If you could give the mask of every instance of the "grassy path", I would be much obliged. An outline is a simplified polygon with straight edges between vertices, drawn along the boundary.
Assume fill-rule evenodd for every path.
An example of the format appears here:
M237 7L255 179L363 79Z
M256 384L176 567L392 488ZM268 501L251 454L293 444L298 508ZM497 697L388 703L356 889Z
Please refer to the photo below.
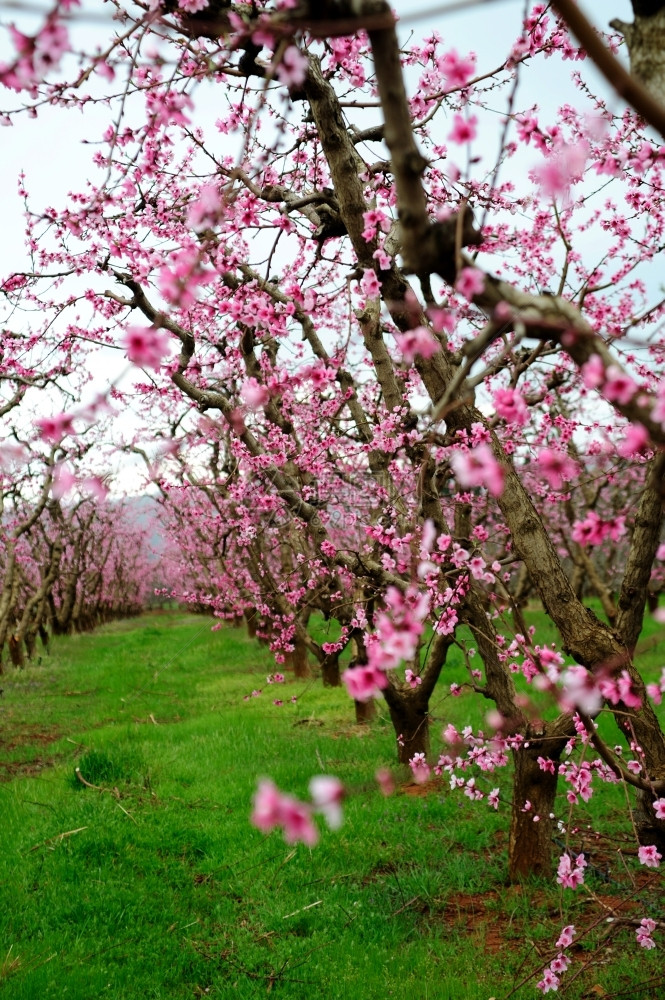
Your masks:
M211 633L209 621L171 611L108 627L96 634L63 640L41 664L0 677L0 935L0 994L9 1000L66 1000L215 997L343 1000L478 1000L505 996L537 963L538 941L560 923L559 894L551 886L504 888L506 816L446 794L445 788L407 789L386 800L374 789L374 769L393 762L393 735L388 721L380 718L369 733L353 728L346 694L291 680L281 687L266 687L266 674L274 669L269 653L234 630ZM340 833L323 832L317 849L287 846L277 833L264 837L247 822L257 776L270 775L279 786L304 797L310 776L324 772L337 774L351 789L368 793L349 797ZM630 960L591 938L588 953L599 960L566 996L581 998L594 983L608 992L645 980L647 959L630 948ZM575 896L565 920L577 923L584 915L584 899ZM534 997L533 981L515 996ZM75 767L97 789L86 787L76 778ZM262 696L243 700L254 687Z

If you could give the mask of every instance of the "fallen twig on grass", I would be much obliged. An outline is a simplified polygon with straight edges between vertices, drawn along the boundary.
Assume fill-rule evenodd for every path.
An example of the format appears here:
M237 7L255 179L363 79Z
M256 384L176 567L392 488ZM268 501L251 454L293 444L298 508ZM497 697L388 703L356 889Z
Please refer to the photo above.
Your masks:
M319 900L315 902L283 916L283 920L293 916L317 906L322 904L323 900Z
M81 772L79 767L75 767L75 772L77 779L86 787L99 791L106 791L108 790L100 786L97 786L87 781L83 776Z
M407 902L401 907L390 915L393 917L399 914L405 910L414 903L421 897L415 896Z
M88 825L83 827L61 833L35 845L30 849L29 853L33 852L42 847L62 842L66 838L88 829Z
M76 767L75 772L78 780L86 787L103 793L106 792L110 794L116 799L116 803L123 813L137 825L138 825L136 820L120 803L120 791L116 786L112 789L92 784L84 778L80 770L80 768Z

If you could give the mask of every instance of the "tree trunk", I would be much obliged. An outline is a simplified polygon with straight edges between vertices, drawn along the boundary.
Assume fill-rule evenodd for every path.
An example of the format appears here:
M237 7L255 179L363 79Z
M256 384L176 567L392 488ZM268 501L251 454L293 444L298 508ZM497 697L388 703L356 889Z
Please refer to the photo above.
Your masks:
M326 655L321 664L321 670L324 687L337 687L341 685L339 662L339 652L335 652Z
M308 655L308 650L305 642L296 637L293 640L294 649L292 653L288 654L287 661L292 666L295 678L304 679L311 677L311 672Z
M22 641L16 636L11 633L8 637L8 648L11 661L14 666L18 668L25 668L25 656Z
M256 618L254 613L245 611L244 616L248 634L250 639L255 639L257 631Z
M32 660L34 657L36 646L36 631L31 630L26 632L24 638L26 651L28 659Z
M374 700L372 699L365 702L354 700L355 714L355 720L357 725L366 725L375 718L376 712L376 705Z
M419 692L405 692L392 687L384 691L397 741L398 761L403 764L407 764L416 753L423 753L427 758L430 747L428 701L418 696Z
M553 816L557 784L560 750L557 746L557 755L554 759L551 740L545 739L526 739L527 745L514 752L513 799L509 841L509 876L511 883L532 875L549 877L552 873L552 852ZM554 774L541 770L537 760L538 756L554 760ZM525 807L530 802L530 808Z
M38 630L43 649L48 653L50 652L50 635L47 628L41 623Z

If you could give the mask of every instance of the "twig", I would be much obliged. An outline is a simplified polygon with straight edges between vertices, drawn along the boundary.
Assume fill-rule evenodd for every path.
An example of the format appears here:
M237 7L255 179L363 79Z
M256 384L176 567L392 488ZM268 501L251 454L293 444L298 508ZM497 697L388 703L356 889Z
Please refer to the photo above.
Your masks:
M107 790L100 786L97 786L87 781L83 776L81 772L79 767L75 767L75 772L77 779L86 787L90 788L94 790L103 791Z
M552 5L571 31L576 37L585 51L618 94L631 104L638 114L656 129L661 135L665 137L665 109L634 76L629 73L607 48L593 27L573 0L553 0Z
M42 847L46 846L52 843L59 843L66 838L88 829L88 825L83 827L61 833L42 842L32 847L29 852L30 853L35 851Z
M118 802L117 801L117 805L125 815L129 818L138 826L138 824L135 818Z
M323 900L319 900L315 902L293 912L283 916L283 920L293 916L317 906L322 904Z
M421 897L415 896L401 907L390 915L393 917L399 914L405 910L414 903Z

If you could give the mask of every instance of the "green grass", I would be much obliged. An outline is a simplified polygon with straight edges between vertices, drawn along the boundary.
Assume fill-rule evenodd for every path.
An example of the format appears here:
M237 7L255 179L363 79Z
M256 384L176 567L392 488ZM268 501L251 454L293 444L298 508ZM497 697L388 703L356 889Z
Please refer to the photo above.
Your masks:
M580 891L563 895L551 884L505 887L507 805L498 814L438 786L404 788L387 800L375 790L374 771L394 760L394 733L384 710L369 730L356 729L346 693L291 679L281 688L267 687L265 677L275 669L268 651L232 629L211 633L209 620L170 611L110 626L97 633L61 640L40 664L0 677L0 943L0 992L9 1000L66 1000L210 997L371 1000L393 996L413 1000L482 1000L505 996L540 963L549 936L565 922L584 928L599 920L599 909ZM277 832L265 837L248 824L252 798L258 776L267 775L295 795L305 796L309 777L321 772L337 774L350 790L340 833L323 832L316 849L286 845ZM590 963L565 996L596 996L622 989L631 997L659 995L637 992L637 985L661 971L660 951L636 954L633 929L610 929L602 920L584 939L576 956ZM447 684L464 679L461 654L456 651L433 705L438 719L477 726L485 709L473 697L449 698ZM621 889L605 881L600 855L588 882L605 899ZM615 801L607 808L618 836L629 829ZM536 996L532 981L513 995ZM254 687L263 689L260 697L242 700ZM508 774L500 782L509 795Z

